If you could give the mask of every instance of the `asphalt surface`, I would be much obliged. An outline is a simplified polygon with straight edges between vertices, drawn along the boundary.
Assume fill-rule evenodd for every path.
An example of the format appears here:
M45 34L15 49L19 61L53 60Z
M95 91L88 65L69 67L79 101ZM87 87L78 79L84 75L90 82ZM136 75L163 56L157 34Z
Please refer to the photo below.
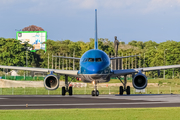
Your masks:
M180 107L180 95L131 95L129 96L125 95L121 96L117 95L101 95L97 97L93 97L89 95L75 95L71 96L51 95L27 95L29 96L23 95L1 95L0 98L0 109L52 109L73 108L136 108L157 107Z

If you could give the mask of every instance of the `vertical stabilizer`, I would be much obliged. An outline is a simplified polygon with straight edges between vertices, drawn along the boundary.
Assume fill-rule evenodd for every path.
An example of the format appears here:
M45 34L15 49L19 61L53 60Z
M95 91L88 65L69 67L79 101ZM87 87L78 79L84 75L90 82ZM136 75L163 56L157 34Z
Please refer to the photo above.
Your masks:
M98 45L97 32L97 9L95 9L95 40L94 49L98 49Z

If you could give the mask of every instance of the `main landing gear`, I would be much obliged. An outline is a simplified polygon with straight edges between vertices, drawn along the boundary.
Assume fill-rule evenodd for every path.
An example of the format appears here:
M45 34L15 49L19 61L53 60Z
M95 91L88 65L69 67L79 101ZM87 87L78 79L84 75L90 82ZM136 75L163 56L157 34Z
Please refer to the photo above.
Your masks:
M94 82L94 90L92 92L92 96L99 96L99 91L97 89L97 82L96 81L92 81Z
M123 85L124 86L120 86L119 89L119 95L123 95L123 92L126 91L126 94L129 95L130 95L130 86L127 86L126 88L127 82L127 75L124 75L124 83L119 76L118 78L121 82Z
M62 94L63 96L67 93L65 92L69 92L70 97L71 96L73 92L72 86L69 87L69 85L71 82L68 83L68 77L69 76L65 75L65 85L66 86L62 87Z

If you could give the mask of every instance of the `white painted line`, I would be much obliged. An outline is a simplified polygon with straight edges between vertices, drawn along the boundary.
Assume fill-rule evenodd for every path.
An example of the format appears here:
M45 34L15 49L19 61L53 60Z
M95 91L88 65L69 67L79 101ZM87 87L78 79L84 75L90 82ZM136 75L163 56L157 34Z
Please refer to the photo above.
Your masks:
M78 106L92 105L125 105L130 104L128 105L132 104L130 105L137 104L159 104L172 103L170 102L136 102L132 103L88 103L74 104L28 104L28 106L76 106L80 105ZM26 104L18 104L16 105L0 105L0 107L6 107L21 106L26 106Z
M9 99L7 98L0 98L1 99Z

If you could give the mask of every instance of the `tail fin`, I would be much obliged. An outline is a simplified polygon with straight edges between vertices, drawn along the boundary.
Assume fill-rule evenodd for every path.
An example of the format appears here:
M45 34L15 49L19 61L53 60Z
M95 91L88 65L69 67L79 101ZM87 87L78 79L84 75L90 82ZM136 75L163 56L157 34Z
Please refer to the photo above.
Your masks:
M94 49L98 49L98 45L97 32L97 9L95 9L95 40Z

